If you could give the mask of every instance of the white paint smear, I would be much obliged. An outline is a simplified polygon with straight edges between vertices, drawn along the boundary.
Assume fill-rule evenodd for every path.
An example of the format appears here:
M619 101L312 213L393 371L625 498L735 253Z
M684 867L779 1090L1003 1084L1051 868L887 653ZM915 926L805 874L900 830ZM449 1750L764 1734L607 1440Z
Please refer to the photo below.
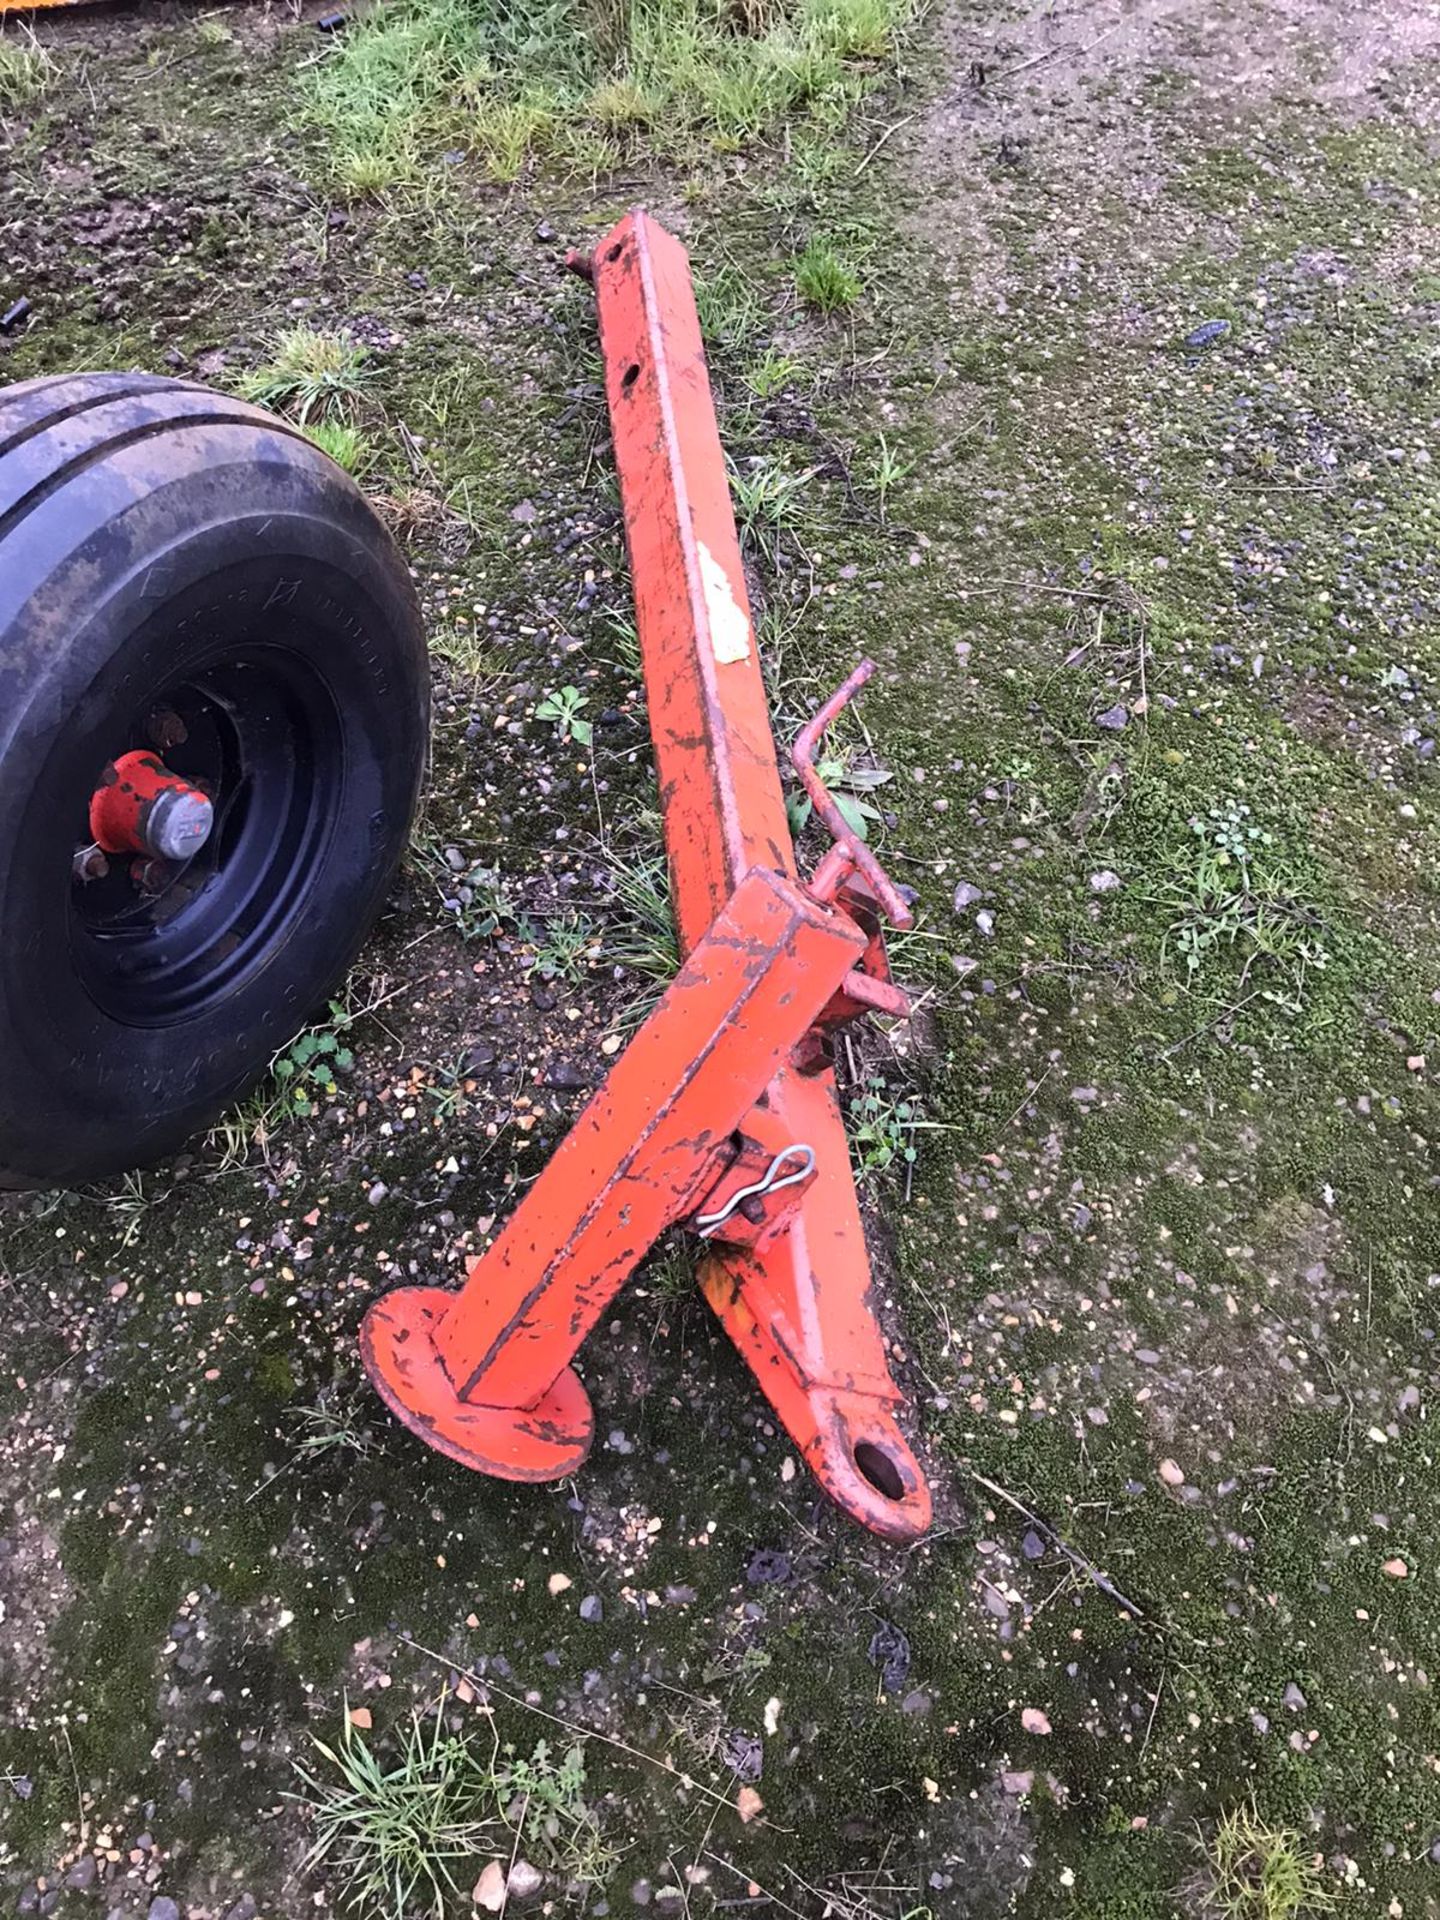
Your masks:
M703 587L715 660L722 665L748 659L750 652L750 623L747 615L734 596L728 576L705 545L701 542L698 549Z

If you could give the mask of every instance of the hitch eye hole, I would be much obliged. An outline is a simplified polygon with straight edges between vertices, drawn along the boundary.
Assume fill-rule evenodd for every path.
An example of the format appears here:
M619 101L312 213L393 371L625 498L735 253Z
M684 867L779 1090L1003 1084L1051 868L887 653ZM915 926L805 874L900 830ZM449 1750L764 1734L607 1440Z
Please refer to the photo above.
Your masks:
M606 257L607 262L612 264L620 259L624 251L623 243L617 243L610 248L607 252Z
M624 373L621 384L623 392L628 393L633 387L638 379L640 372L640 367L638 363L632 363Z
M895 1502L903 1501L906 1496L905 1483L891 1456L879 1447L868 1441L861 1441L854 1447L853 1454L856 1467L866 1482L884 1497Z

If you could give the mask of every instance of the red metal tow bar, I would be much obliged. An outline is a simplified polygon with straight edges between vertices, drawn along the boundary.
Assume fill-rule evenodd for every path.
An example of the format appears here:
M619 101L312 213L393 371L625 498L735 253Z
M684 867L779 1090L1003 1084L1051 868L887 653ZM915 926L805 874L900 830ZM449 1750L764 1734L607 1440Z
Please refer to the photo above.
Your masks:
M588 1454L595 1418L571 1362L586 1335L660 1234L684 1221L706 1242L700 1286L812 1470L841 1509L886 1538L911 1541L929 1527L930 1491L895 1418L899 1400L869 1301L871 1274L830 1055L833 1030L865 1011L903 1016L909 1005L888 974L880 920L906 927L911 915L874 855L849 829L812 765L815 741L873 670L865 662L800 735L793 760L834 843L808 886L798 880L688 264L680 243L639 210L623 218L589 261L571 261L594 282L683 968L459 1291L403 1287L371 1305L360 1335L366 1369L393 1412L436 1449L499 1477L538 1482L572 1473Z

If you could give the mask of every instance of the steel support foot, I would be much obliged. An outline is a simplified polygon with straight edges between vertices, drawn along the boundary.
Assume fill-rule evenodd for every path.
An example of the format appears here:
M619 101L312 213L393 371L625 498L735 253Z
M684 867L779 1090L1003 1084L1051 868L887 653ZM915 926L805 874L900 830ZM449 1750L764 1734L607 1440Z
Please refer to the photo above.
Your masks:
M463 1401L448 1376L434 1338L456 1297L445 1289L418 1286L397 1289L370 1306L360 1334L362 1359L372 1383L395 1416L429 1445L463 1465L500 1478L533 1483L553 1481L576 1471L586 1459L593 1440L594 1416L587 1392L573 1368L563 1368L531 1407L492 1407Z

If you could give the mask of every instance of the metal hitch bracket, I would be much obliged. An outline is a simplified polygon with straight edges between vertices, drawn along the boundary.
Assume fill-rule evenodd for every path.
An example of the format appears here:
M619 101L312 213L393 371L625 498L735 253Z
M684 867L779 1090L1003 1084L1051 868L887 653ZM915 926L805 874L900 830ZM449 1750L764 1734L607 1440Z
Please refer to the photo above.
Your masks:
M880 923L910 924L909 908L870 849L852 833L813 767L818 737L873 670L864 662L800 735L793 762L834 842L808 886L798 879L688 263L681 243L638 209L621 220L591 257L570 262L594 284L683 968L459 1291L408 1287L380 1298L365 1317L361 1350L372 1380L397 1415L441 1452L504 1478L547 1481L575 1470L590 1447L594 1415L571 1362L589 1330L660 1234L683 1221L704 1241L699 1284L808 1465L840 1508L882 1536L909 1542L930 1525L930 1490L895 1417L900 1402L870 1302L870 1267L829 1048L833 1029L867 1011L902 1017L909 1005L888 974Z

